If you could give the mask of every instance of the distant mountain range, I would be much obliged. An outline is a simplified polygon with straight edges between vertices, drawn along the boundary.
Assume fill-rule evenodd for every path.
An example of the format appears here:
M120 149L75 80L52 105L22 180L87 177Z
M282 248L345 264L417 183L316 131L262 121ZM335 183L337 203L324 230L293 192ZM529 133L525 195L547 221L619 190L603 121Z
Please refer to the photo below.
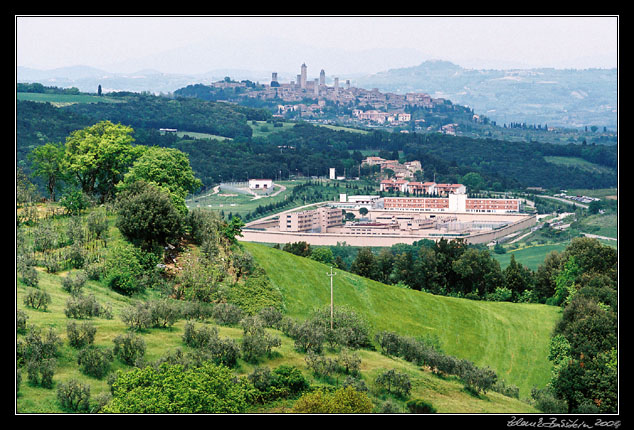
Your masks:
M352 86L397 93L422 92L437 98L445 98L456 104L469 106L478 114L485 115L499 124L517 122L564 127L604 126L614 130L617 125L617 69L509 69L503 70L467 69L447 61L429 60L417 66L392 69L383 72L361 76L349 76ZM235 80L249 79L255 82L268 83L271 78L271 71L261 71L230 69L219 69L200 74L184 74L164 73L154 70L143 70L133 73L113 73L87 66L76 66L49 70L40 70L17 66L17 82L38 82L46 86L75 87L84 92L95 92L100 84L104 92L125 91L161 93L170 93L191 84L201 83L208 84L228 76ZM281 82L287 80L282 73L278 73ZM347 77L339 75L340 81Z

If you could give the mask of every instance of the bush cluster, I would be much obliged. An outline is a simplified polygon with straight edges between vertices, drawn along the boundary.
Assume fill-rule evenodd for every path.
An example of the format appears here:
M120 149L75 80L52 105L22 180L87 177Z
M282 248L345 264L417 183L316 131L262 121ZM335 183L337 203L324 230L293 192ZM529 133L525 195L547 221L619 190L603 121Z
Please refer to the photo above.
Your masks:
M30 384L47 388L52 388L53 384L53 377L56 367L56 358L59 354L59 348L62 343L58 335L51 328L43 334L41 329L31 326L23 340L18 340L16 346L16 352L17 364L19 367L24 366L27 372L27 378Z
M197 329L195 323L188 321L185 325L183 340L185 344L197 350L195 355L202 360L208 360L214 363L231 367L235 366L240 355L240 349L237 343L233 339L227 338L219 338L218 331L215 327L203 326Z
M272 370L267 367L255 367L253 372L246 377L256 390L254 401L259 403L263 403L282 398L288 398L296 396L310 388L310 384L297 367L289 365L281 365Z
M171 327L181 316L181 308L178 303L168 299L160 299L158 300L151 300L140 302L133 306L128 306L121 311L120 318L131 330L141 330L149 328L164 328Z
M368 323L352 311L345 308L335 308L333 312L333 329L330 328L330 308L315 311L312 317L300 323L295 322L287 318L278 319L277 325L285 334L294 339L296 349L305 352L311 351L318 354L322 352L326 343L333 349L341 348L356 349L371 347Z
M93 294L84 295L80 294L78 295L72 296L67 300L65 309L64 310L65 315L69 318L80 319L85 319L93 317L100 317L108 319L112 319L112 311L108 306L100 305Z
M429 366L433 372L459 376L468 389L472 389L477 393L483 392L485 393L497 383L497 374L490 368L479 368L466 359L461 359L441 353L424 341L390 332L383 331L376 334L375 339L385 355L397 356L421 366Z

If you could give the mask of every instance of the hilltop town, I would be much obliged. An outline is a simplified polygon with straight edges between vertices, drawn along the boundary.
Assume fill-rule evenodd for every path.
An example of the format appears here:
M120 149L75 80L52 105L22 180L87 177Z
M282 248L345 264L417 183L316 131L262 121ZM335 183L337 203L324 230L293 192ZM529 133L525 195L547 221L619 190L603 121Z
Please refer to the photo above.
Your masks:
M296 79L289 82L280 82L277 72L272 72L270 83L256 83L246 80L238 82L228 78L205 86L206 95L200 95L200 85L187 87L177 91L176 95L194 95L204 98L210 98L210 92L217 101L223 100L247 105L257 103L273 104L275 118L312 120L326 123L335 121L340 124L364 125L371 127L403 127L404 131L413 130L435 130L448 134L455 134L455 128L458 124L446 121L441 124L428 124L421 114L416 117L411 113L419 109L443 109L448 106L467 115L469 121L478 122L486 120L467 108L453 105L443 98L433 98L427 93L413 93L399 94L392 92L382 92L375 88L370 90L351 86L349 78L342 83L338 77L333 77L331 85L327 84L325 70L321 69L318 78L309 79L307 64L302 64Z

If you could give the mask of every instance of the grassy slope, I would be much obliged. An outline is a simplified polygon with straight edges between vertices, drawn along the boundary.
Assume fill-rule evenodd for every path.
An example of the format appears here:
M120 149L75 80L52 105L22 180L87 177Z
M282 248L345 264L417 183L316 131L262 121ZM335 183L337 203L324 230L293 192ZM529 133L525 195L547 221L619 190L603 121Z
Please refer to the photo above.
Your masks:
M482 302L438 296L381 284L343 271L337 271L334 283L334 305L344 305L362 314L371 323L373 331L388 330L414 336L426 334L438 335L445 353L470 360L479 366L489 366L497 372L500 379L519 387L522 398L527 398L533 386L543 387L550 378L551 365L547 358L551 331L560 317L560 309L544 305ZM245 247L267 271L272 281L281 291L284 296L287 314L296 318L303 318L313 310L330 304L329 278L325 275L329 267L317 262L254 243L243 243Z
M19 279L17 283L16 296L17 309L25 311L29 317L28 324L44 329L53 328L63 342L58 359L54 379L56 386L51 389L31 386L26 379L26 372L22 371L23 378L15 405L17 413L62 413L56 398L57 384L78 378L82 383L90 385L92 398L109 391L106 378L100 380L83 374L78 370L76 361L78 352L68 345L66 337L66 325L68 321L63 312L68 294L61 289L61 279L65 274L56 275L40 272L40 288L46 290L53 300L46 311L26 308L22 302L26 289ZM362 360L361 369L366 384L372 388L375 377L382 371L393 368L409 374L412 384L411 398L423 398L431 402L440 413L538 413L530 404L489 391L486 395L474 396L465 391L462 383L454 378L441 378L420 370L417 366L399 359L388 358L378 352L363 350L358 352ZM112 348L115 336L126 332L127 328L119 318L120 311L134 301L115 293L96 282L88 281L85 287L86 293L94 294L99 302L111 306L115 318L110 320L95 317L89 321L97 328L95 345L101 348ZM147 345L146 360L151 363L168 352L180 348L186 351L191 350L181 342L185 323L182 319L169 329L148 329L141 333ZM258 364L273 368L282 364L290 364L299 367L313 384L320 384L324 381L314 380L305 363L305 356L294 349L293 340L274 330L270 330L274 335L281 336L282 344L273 357ZM277 413L290 412L294 401L290 400L269 405L257 406L250 412ZM217 326L221 337L230 337L240 341L242 328ZM240 360L234 373L244 376L252 372L255 365ZM128 366L115 359L111 370L130 370ZM382 398L374 400L380 404Z

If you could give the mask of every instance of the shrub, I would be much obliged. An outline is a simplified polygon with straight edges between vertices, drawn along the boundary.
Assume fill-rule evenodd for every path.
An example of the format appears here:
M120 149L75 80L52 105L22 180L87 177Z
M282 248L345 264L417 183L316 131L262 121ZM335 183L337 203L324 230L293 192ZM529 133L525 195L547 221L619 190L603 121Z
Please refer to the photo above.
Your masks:
M85 265L83 269L86 274L88 279L93 280L99 280L104 276L106 271L105 264L96 262L94 262L89 264Z
M124 308L120 313L120 317L123 323L131 329L135 331L145 329L151 327L151 313L148 304L144 302L140 302L135 305Z
M309 369L311 369L316 376L324 377L328 377L334 373L338 370L338 365L335 359L327 357L321 355L309 350L305 358L306 363Z
M300 370L293 366L287 365L281 365L272 371L267 367L256 367L253 371L247 378L257 391L257 401L264 402L280 398L286 398L297 395L309 388L309 384L302 374Z
M383 331L376 334L375 339L379 345L382 350L382 353L388 356L393 356L398 355L400 349L400 345L401 337L397 334L393 332L387 332Z
M37 309L47 310L48 305L51 301L51 298L47 291L38 289L32 288L27 291L23 301L25 305L32 308Z
M290 395L295 395L309 389L309 384L301 372L297 367L290 365L281 365L273 370L274 380L274 384L277 388L282 387L288 391Z
M79 295L88 277L85 271L80 271L73 275L69 275L62 278L62 289L72 295Z
M280 323L283 319L283 315L281 311L275 307L270 306L264 308L259 311L258 316L263 323L265 327L278 328Z
M378 412L378 413L385 414L392 414L401 413L403 412L401 407L395 402L391 399L387 399L386 401L382 403Z
M410 413L419 414L431 414L437 412L435 407L430 403L422 399L413 399L408 401L406 405Z
M106 318L111 318L111 311L98 303L94 295L90 294L91 295L79 295L70 297L67 301L64 313L68 318L83 319L100 316Z
M117 336L114 340L115 345L113 351L114 355L117 357L123 362L129 365L137 365L144 357L146 349L145 341L139 336L132 333Z
M55 273L59 272L62 268L62 256L58 253L48 253L44 259L43 264L48 274L49 273Z
M312 320L307 320L300 324L294 324L288 326L290 336L294 339L295 348L300 351L307 352L311 351L319 354L323 348L323 344L327 337L326 329L323 325Z
M300 413L309 413L313 414L324 413L351 413L355 414L372 413L373 405L366 393L359 392L350 387L341 388L330 394L324 390L317 390L313 392L303 394L294 405L293 412Z
M349 350L344 348L339 354L337 358L337 363L341 369L343 373L350 375L358 375L360 371L360 367L361 361L360 357L355 353Z
M194 320L204 321L212 316L212 304L195 301L184 301L181 305L181 316L187 320Z
M148 302L149 306L152 327L156 327L163 328L170 327L180 318L180 310L177 303L169 299L163 299L159 300L153 300Z
M200 329L196 329L195 323L189 321L185 323L183 338L182 338L185 344L193 348L201 348L205 347L214 341L218 336L218 330L214 327L202 326Z
M19 364L31 361L39 361L44 359L55 358L58 354L58 349L62 343L58 335L51 328L43 336L41 329L32 326L24 338L24 341L19 341L17 348L17 360Z
M237 306L233 304L229 303L219 303L214 306L212 310L212 315L215 320L218 324L225 325L235 325L239 323L242 317L242 310Z
M20 271L21 275L21 279L23 283L29 287L37 287L39 283L39 276L37 270L33 267L29 265L25 265Z
M82 244L76 242L71 245L69 250L67 258L71 268L80 269L84 267L88 253L84 248Z
M197 330L194 323L188 321L185 325L183 337L184 343L193 348L196 348L195 357L199 362L207 361L211 361L217 364L222 364L228 367L234 367L240 354L240 350L236 342L231 339L220 339L217 329L213 327L204 326Z
M379 374L375 380L375 383L379 388L384 390L391 394L397 395L399 397L404 398L408 397L411 390L411 384L409 376L406 374L392 369Z
M533 388L531 391L531 397L533 400L536 408L542 412L548 414L564 414L568 412L568 408L566 403L564 400L557 398L549 387L541 389Z
M347 387L349 386L353 388L358 391L367 392L368 388L363 380L354 376L350 375L348 375L345 379L342 385L343 387Z
M466 388L474 390L478 394L481 392L485 393L497 382L497 375L491 368L479 368L473 365L471 365L461 372L460 377L464 381Z
M179 293L187 300L194 302L200 302L209 303L214 300L218 290L219 282L223 278L224 274L223 270L217 266L212 265L205 259L194 253L190 253L184 261L181 270L177 276L176 281L180 288Z
M503 287L498 287L491 293L486 294L486 301L511 301L512 296L512 292L510 289Z
M316 323L321 324L325 329L328 343L333 347L338 346L354 349L369 347L371 344L369 334L369 327L366 321L361 318L354 312L348 309L340 307L336 307L333 311L333 330L330 329L330 308L324 308L316 312L313 317Z
M106 349L100 349L93 346L88 346L81 350L78 355L78 362L81 372L87 375L100 379L107 375L110 369L110 366L113 360L112 350Z
M79 412L86 412L89 410L90 392L90 386L86 384L85 385L74 379L70 379L67 383L60 383L57 390L57 398L63 409Z
M520 398L519 391L519 387L512 385L508 385L502 380L497 382L490 388L494 391L504 395L508 397L519 399Z
M233 339L227 338L224 339L218 338L211 342L203 352L203 356L201 358L205 361L210 361L216 364L223 365L230 368L235 366L237 364L237 360L240 356L240 347Z
M242 356L245 361L253 363L258 361L260 357L267 355L270 356L272 349L281 345L281 341L279 337L270 335L264 328L260 320L256 317L247 317L241 321L244 333L241 346Z
M140 330L152 327L159 328L171 327L179 318L181 314L180 308L176 302L168 299L161 299L159 300L151 300L143 302L139 302L135 305L123 309L120 316L123 322L129 327L134 330Z
M16 310L16 333L20 333L22 334L26 333L27 329L27 324L28 316L24 311L20 310Z
M43 358L38 360L33 359L29 360L26 364L28 379L31 384L36 386L39 385L45 388L53 388L53 378L56 366L56 360L53 358Z
M74 322L69 322L67 325L67 336L70 346L79 349L91 345L94 341L95 336L96 332L96 328L91 324L87 322L83 322L80 326Z

